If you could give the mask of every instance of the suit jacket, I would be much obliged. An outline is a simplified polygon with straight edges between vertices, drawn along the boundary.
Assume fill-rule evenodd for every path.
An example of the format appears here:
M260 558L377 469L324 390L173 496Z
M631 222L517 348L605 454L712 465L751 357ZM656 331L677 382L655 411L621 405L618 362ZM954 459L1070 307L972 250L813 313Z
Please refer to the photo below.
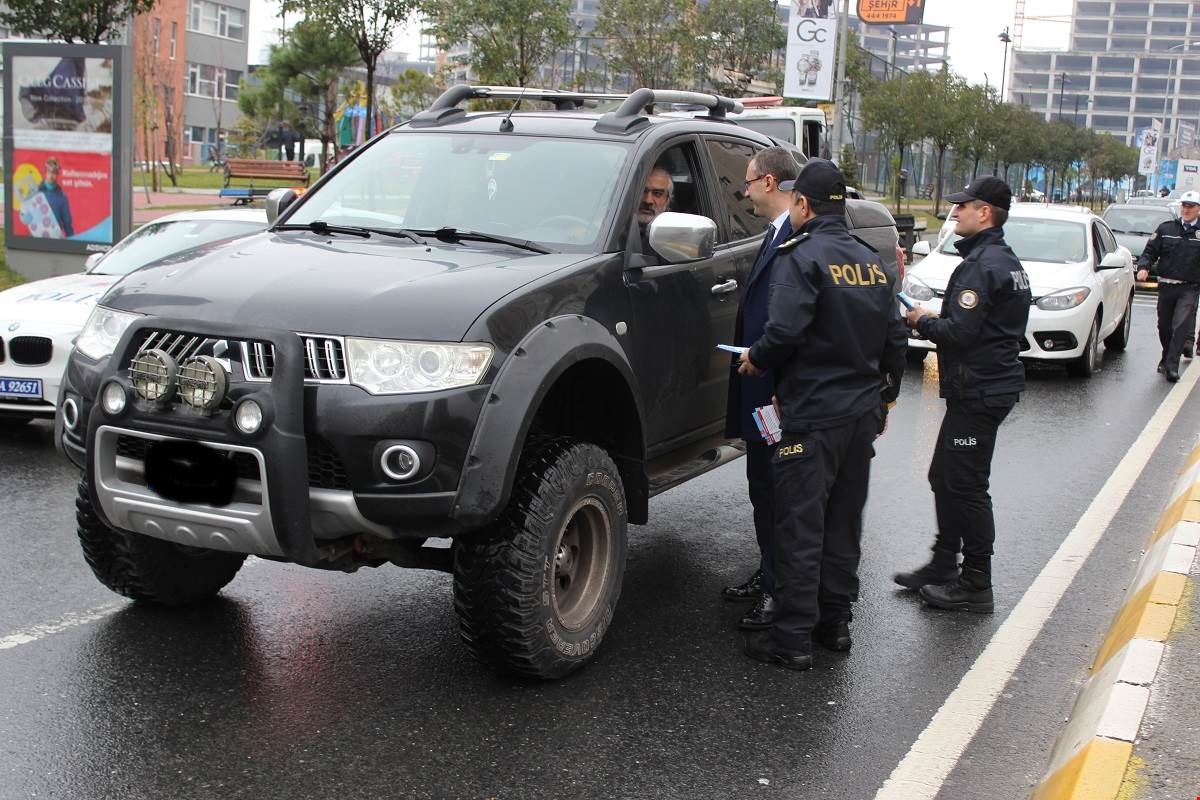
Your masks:
M767 306L771 281L770 272L778 246L792 236L790 220L785 219L779 231L769 243L765 242L754 262L741 296L735 328L734 345L747 347L753 344L763 335L767 319ZM770 404L773 384L770 374L755 378L737 374L739 359L735 356L731 369L728 393L726 429L725 435L732 438L743 438L750 442L762 441L751 416L755 408Z

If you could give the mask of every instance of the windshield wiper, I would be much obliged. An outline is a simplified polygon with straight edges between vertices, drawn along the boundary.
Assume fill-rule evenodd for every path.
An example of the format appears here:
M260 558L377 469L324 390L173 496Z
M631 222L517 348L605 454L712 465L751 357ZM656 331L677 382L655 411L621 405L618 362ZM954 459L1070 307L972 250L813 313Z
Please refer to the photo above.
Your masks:
M436 230L420 230L415 232L424 235L432 235L440 241L450 243L458 243L464 241L478 241L502 244L542 254L557 252L531 241L476 231L460 229L452 227L444 227Z
M352 226L332 225L322 220L315 220L306 224L287 224L278 226L273 230L307 230L321 235L334 234L343 234L368 238L373 234L396 238L406 238L418 244L425 244L416 233L403 228L392 229L363 226Z

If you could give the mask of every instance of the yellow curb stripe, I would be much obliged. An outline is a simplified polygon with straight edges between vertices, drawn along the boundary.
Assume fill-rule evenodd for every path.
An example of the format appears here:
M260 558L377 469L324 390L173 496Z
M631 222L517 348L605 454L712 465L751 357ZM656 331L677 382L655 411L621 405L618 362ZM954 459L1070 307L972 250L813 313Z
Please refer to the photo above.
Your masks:
M1163 512L1156 527L1155 527L1149 540L1151 546L1179 522L1186 519L1188 513L1194 513L1196 518L1188 521L1200 521L1200 502L1192 501L1190 493L1184 493ZM1195 512L1190 512L1189 507L1194 503L1196 508Z
M1181 516L1182 520L1192 522L1200 522L1200 502L1189 500L1185 505L1182 511Z
M1102 800L1115 797L1120 789L1132 750L1131 743L1095 737L1057 771L1043 780L1032 796L1034 800Z
M1158 642L1165 642L1173 625L1177 607L1172 605L1165 605L1149 603L1141 614L1135 637Z
M1154 586L1154 582L1150 582L1119 610L1092 665L1093 673L1102 668L1112 656L1121 650L1137 633L1141 617Z
M1187 583L1187 576L1178 573L1168 572L1161 572L1154 582L1153 589L1149 598L1149 603L1178 606Z

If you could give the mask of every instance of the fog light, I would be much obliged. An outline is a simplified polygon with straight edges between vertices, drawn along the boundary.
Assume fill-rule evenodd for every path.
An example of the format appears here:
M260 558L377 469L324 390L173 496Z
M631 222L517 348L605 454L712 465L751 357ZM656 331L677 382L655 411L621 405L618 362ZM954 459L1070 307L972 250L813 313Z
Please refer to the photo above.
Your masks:
M1046 338L1042 343L1043 349L1048 350L1055 350L1055 343L1053 339Z
M381 457L381 469L386 476L396 481L403 481L407 480L417 473L420 467L420 458L412 448L405 445L393 445L385 450Z
M258 431L263 422L263 412L261 407L255 400L247 399L238 405L235 411L235 423L239 430L246 434L252 434Z
M74 431L78 425L79 419L79 410L76 401L72 398L67 398L64 403L62 410L64 426L68 430Z
M163 350L155 348L138 354L130 364L130 379L136 393L144 400L162 406L168 405L173 398L176 390L176 380L178 368L174 358Z
M126 409L127 397L124 387L118 382L114 380L107 383L104 387L101 394L101 404L108 415L115 416L120 414Z
M183 401L197 410L210 414L218 409L225 397L227 385L227 378L224 368L215 358L208 356L199 356L188 360L179 371L178 390Z

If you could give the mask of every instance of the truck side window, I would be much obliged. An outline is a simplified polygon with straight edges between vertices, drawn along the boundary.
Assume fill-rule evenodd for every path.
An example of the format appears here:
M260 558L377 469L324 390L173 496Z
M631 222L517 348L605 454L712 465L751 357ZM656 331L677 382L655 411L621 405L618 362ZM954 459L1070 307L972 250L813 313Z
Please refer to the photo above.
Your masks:
M662 261L648 246L648 226L658 214L667 211L711 216L699 185L694 148L689 143L672 146L656 158L634 190L636 195L635 218L629 242L630 251L648 256L653 261Z
M770 220L755 216L752 202L744 192L747 166L760 148L747 142L720 138L706 138L706 149L712 161L723 207L719 213L724 217L727 241L738 241L760 235L764 232Z

